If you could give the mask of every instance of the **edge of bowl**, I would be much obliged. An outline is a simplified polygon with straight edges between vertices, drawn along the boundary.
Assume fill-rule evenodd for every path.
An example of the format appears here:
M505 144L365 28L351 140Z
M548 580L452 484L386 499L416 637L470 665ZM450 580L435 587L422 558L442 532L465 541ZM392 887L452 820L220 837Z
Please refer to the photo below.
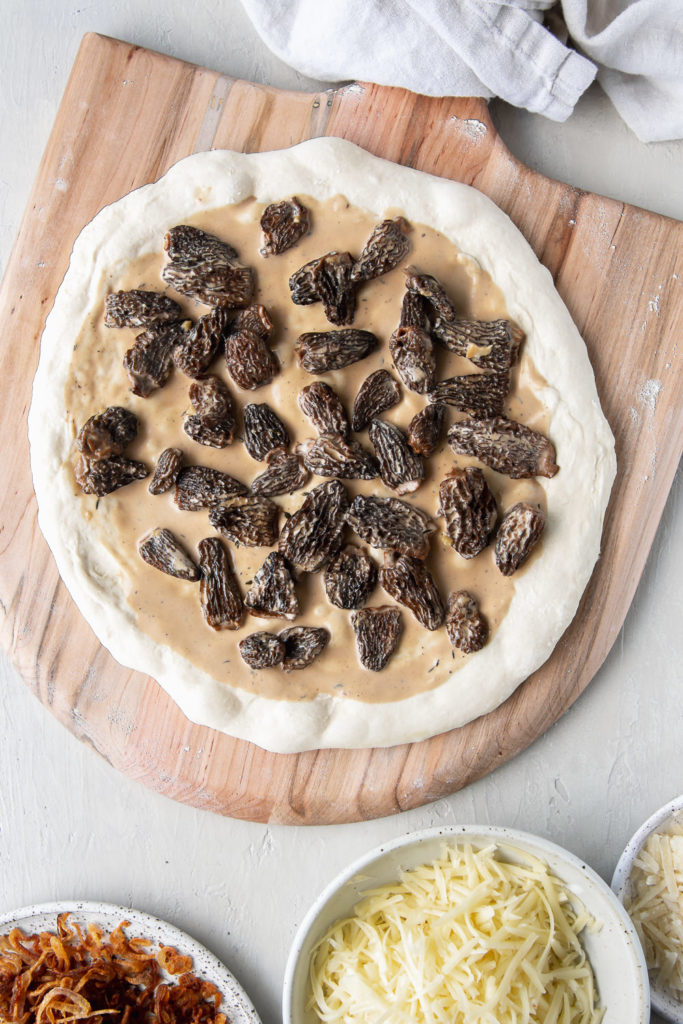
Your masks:
M618 861L611 882L611 888L623 906L635 857L650 834L674 814L683 812L683 793L659 808L639 827L629 840ZM650 993L652 1009L673 1024L683 1024L683 1005L651 984Z

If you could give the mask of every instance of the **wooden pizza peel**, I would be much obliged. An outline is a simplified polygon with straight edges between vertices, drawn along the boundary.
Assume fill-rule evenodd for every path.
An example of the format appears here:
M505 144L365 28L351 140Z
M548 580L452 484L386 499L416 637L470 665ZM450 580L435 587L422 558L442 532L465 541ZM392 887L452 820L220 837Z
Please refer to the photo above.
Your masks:
M3 607L2 642L31 690L73 734L89 743L118 769L172 798L227 815L256 821L295 824L335 823L379 817L427 803L463 787L528 747L578 698L604 660L622 624L644 566L681 453L682 417L676 343L683 317L683 224L546 178L517 162L498 137L483 100L426 98L397 89L359 84L315 94L285 92L248 83L92 33L83 38L0 290L3 478L0 560L0 599ZM103 207L135 188L159 178L174 162L192 153L221 147L249 152L283 148L322 134L343 137L384 158L476 186L510 215L549 270L588 346L602 404L616 438L619 468L607 515L601 556L574 621L547 662L495 711L462 728L419 743L383 749L314 751L282 756L189 722L153 679L119 666L99 643L73 604L40 532L30 472L26 420L42 330L80 230Z

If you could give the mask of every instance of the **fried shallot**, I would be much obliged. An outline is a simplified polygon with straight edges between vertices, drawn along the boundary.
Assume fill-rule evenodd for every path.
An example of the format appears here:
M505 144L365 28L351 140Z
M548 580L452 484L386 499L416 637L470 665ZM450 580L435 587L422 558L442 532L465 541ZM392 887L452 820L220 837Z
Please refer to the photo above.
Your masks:
M129 938L124 930L129 924L124 920L109 935L92 922L85 931L64 912L57 917L56 931L27 934L17 927L0 936L0 1019L8 1024L56 1024L87 1020L96 1024L227 1024L226 1014L219 1012L222 996L216 986L192 973L192 959L169 946L162 946L155 952L150 940L139 937Z

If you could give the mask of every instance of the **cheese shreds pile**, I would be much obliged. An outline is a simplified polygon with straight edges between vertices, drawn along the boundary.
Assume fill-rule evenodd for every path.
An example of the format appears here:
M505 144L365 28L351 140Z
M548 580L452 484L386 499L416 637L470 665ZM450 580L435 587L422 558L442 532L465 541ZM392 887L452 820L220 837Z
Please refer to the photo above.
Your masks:
M354 909L355 916L337 922L316 947L311 960L309 1005L323 1022L350 1024L555 1024L597 1024L602 1019L593 972L578 936L584 927L595 923L541 860L515 849L509 850L513 863L506 859L505 848L493 846L478 850L466 843L445 847L440 859L403 873L400 881L369 892Z
M624 901L639 935L653 986L662 991L669 991L674 998L683 1001L683 815L671 820L666 827L650 835L636 857L630 877L630 896Z

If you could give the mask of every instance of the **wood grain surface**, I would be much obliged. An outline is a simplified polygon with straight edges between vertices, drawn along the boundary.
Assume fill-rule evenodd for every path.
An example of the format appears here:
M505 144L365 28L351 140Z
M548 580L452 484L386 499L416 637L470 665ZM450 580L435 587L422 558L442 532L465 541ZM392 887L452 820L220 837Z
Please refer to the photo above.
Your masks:
M291 824L332 823L378 817L420 805L457 790L523 750L576 700L604 660L624 619L644 565L681 452L682 416L676 361L676 331L683 318L683 224L546 179L515 161L497 135L482 100L427 98L383 87L357 85L318 94L289 93L249 84L99 35L83 39L0 291L3 484L0 554L0 600L5 611L1 640L32 691L72 733L91 744L118 769L170 797L234 817ZM550 271L589 348L603 407L616 437L619 469L607 516L602 554L575 619L549 660L497 710L467 726L421 743L384 749L316 751L280 756L189 722L152 679L120 667L98 643L69 598L37 526L26 435L26 419L43 326L66 268L76 234L103 206L163 174L178 158L213 147L255 151L285 147L319 134L344 137L380 156L473 185L487 194L511 216Z

